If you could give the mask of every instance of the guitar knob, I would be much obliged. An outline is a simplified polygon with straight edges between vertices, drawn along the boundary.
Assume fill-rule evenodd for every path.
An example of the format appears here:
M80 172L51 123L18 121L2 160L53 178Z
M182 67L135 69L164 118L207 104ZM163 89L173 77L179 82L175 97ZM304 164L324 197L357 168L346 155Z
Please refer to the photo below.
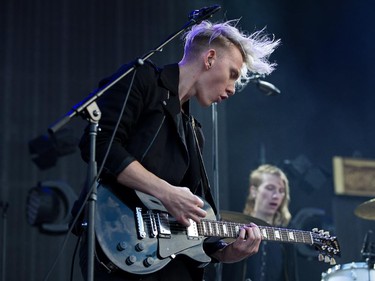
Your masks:
M331 259L329 256L325 256L324 262L329 263L330 263Z
M148 267L154 264L154 258L150 257L149 257L144 260L144 264L147 268Z
M136 251L140 252L144 250L145 248L145 247L144 243L140 242L141 243L137 243L135 247Z
M128 256L125 262L126 262L127 265L131 265L135 263L137 260L137 258L133 255L129 256Z
M333 258L331 258L330 265L336 265L336 260Z
M118 243L116 248L117 248L118 251L122 251L126 249L128 246L126 242L124 241L122 241Z

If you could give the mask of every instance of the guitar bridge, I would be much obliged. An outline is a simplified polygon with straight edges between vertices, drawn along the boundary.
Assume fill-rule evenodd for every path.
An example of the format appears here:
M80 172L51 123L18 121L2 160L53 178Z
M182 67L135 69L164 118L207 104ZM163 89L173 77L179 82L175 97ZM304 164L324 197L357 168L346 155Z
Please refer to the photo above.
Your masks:
M138 229L137 228L138 236L141 239L146 238L146 233L144 225L144 223L142 215L142 208L138 207L136 207L136 209L135 213L137 225Z

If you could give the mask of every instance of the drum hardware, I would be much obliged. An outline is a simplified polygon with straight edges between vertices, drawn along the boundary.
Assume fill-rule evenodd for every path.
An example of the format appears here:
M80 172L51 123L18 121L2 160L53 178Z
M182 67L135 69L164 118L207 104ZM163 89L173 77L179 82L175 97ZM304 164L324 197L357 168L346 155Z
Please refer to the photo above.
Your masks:
M358 206L357 207L354 212L356 216L357 216L363 219L371 220L375 220L375 198L372 199L367 201L363 203Z
M373 231L369 229L364 238L364 239L361 251L362 258L366 261L364 262L354 262L346 264L341 265L337 265L328 269L327 271L322 273L321 277L321 281L375 281L375 269L374 265L375 261L375 243L371 241Z
M373 268L369 268L367 264L363 262L356 263L356 262L341 265L337 265L333 267L328 269L326 272L322 273L321 281L370 281L375 280L375 271Z
M368 268L374 268L375 258L375 245L371 240L371 239L373 232L372 230L368 230L368 231L365 236L363 243L363 245L361 251L362 258L365 260L368 266Z

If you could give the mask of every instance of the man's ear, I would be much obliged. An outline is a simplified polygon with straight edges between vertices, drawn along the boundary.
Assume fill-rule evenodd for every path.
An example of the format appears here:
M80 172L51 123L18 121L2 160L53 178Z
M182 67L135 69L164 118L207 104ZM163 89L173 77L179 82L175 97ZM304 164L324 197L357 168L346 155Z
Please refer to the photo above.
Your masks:
M210 49L206 52L205 59L205 64L207 69L213 68L212 67L215 62L216 57L216 53L215 49Z

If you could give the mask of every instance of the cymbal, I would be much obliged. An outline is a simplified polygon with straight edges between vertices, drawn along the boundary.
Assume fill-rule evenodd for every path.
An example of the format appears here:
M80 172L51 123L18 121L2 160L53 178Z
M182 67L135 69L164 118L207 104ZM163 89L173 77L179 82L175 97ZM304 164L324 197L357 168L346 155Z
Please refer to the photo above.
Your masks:
M355 215L361 218L369 220L375 220L375 198L374 198L359 205L355 210Z
M222 221L226 221L240 223L247 224L251 222L252 222L259 226L270 226L268 223L262 220L242 213L224 210L220 212L220 213Z

